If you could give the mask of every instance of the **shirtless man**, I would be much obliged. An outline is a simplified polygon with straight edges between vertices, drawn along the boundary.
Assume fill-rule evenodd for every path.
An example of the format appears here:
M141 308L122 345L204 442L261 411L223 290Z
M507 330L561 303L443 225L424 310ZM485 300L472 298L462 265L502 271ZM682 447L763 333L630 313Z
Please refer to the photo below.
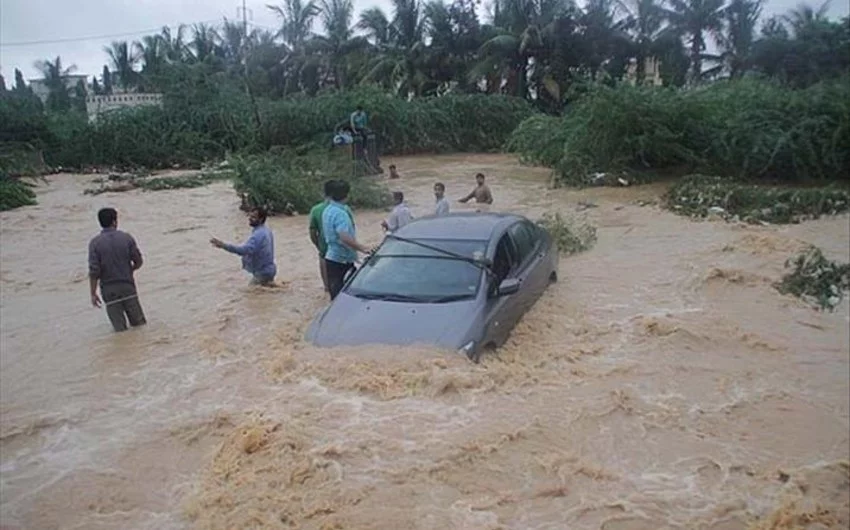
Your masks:
M470 199L474 198L477 204L481 205L482 204L491 205L493 201L493 197L489 188L485 183L485 177L482 173L478 173L476 176L477 185L470 194L460 199L459 202L463 203L467 203Z

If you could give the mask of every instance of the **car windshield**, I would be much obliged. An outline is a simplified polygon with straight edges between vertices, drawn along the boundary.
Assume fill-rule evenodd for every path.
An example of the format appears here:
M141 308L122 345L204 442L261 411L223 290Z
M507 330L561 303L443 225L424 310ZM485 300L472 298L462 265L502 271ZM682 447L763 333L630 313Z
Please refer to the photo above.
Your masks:
M368 259L353 278L347 289L347 293L360 298L429 303L445 302L473 298L477 293L483 268L471 261L483 257L487 246L487 241L422 239L412 242L388 237L377 252ZM428 249L417 242L434 248Z

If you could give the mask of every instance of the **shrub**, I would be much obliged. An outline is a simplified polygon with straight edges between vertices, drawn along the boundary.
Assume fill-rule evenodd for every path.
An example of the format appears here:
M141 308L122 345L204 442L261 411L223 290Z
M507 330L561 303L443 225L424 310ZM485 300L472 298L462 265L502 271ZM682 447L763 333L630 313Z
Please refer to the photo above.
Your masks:
M788 223L817 218L823 215L833 215L850 211L850 189L833 186L817 188L796 188L788 186L767 186L742 183L727 179L700 175L691 175L679 180L669 189L664 198L667 207L678 213L694 217L704 217L713 211L728 219L736 217L748 222L759 222Z
M547 211L537 223L548 231L560 252L569 255L585 251L593 247L597 239L596 228L585 221L572 218L564 217L558 212L552 213Z
M353 207L375 208L390 205L390 197L382 182L366 177L347 178L351 173L351 161L347 156L322 150L315 150L301 156L289 151L259 155L236 156L229 162L234 174L234 189L242 198L244 206L264 206L270 214L307 213L312 206L323 199L323 183L332 178L346 178L351 185L349 204Z
M0 174L0 211L5 211L24 206L36 204L36 194L28 184L20 180L11 178L4 174Z
M786 268L793 266L794 270L783 277L776 287L782 294L791 294L806 300L822 310L833 310L842 300L845 292L850 290L850 264L838 264L827 259L817 247L811 247L792 260L790 258L785 264Z
M556 119L530 118L514 131L508 145L525 159L554 166L561 182L585 185L592 173L679 168L728 175L733 177L769 180L850 179L850 82L828 82L802 90L792 90L765 81L742 80L715 83L703 88L683 91L666 88L622 86L597 88L569 107L564 117Z

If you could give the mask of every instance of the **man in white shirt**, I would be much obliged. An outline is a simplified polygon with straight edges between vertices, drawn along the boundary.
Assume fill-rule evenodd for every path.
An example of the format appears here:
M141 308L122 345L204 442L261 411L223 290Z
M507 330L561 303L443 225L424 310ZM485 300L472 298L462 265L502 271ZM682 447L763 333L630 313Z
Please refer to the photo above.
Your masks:
M412 221L412 215L408 206L404 201L404 196L402 192L393 192L393 198L395 206L386 220L382 221L382 227L389 232L393 232Z
M434 186L434 194L436 199L435 214L437 216L444 216L450 214L450 208L448 200L445 197L445 185L438 181Z

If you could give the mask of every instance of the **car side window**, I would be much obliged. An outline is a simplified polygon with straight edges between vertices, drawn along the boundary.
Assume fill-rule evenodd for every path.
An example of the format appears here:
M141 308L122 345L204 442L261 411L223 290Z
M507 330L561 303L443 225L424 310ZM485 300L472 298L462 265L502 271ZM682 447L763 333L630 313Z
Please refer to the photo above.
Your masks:
M517 250L517 261L516 265L523 265L533 252L536 245L536 239L534 233L533 228L528 226L526 222L519 222L510 227L509 232Z
M491 296L495 291L501 283L512 271L517 263L516 258L516 251L512 242L508 235L504 234L500 239L497 245L494 257L492 269L495 278L490 286Z

